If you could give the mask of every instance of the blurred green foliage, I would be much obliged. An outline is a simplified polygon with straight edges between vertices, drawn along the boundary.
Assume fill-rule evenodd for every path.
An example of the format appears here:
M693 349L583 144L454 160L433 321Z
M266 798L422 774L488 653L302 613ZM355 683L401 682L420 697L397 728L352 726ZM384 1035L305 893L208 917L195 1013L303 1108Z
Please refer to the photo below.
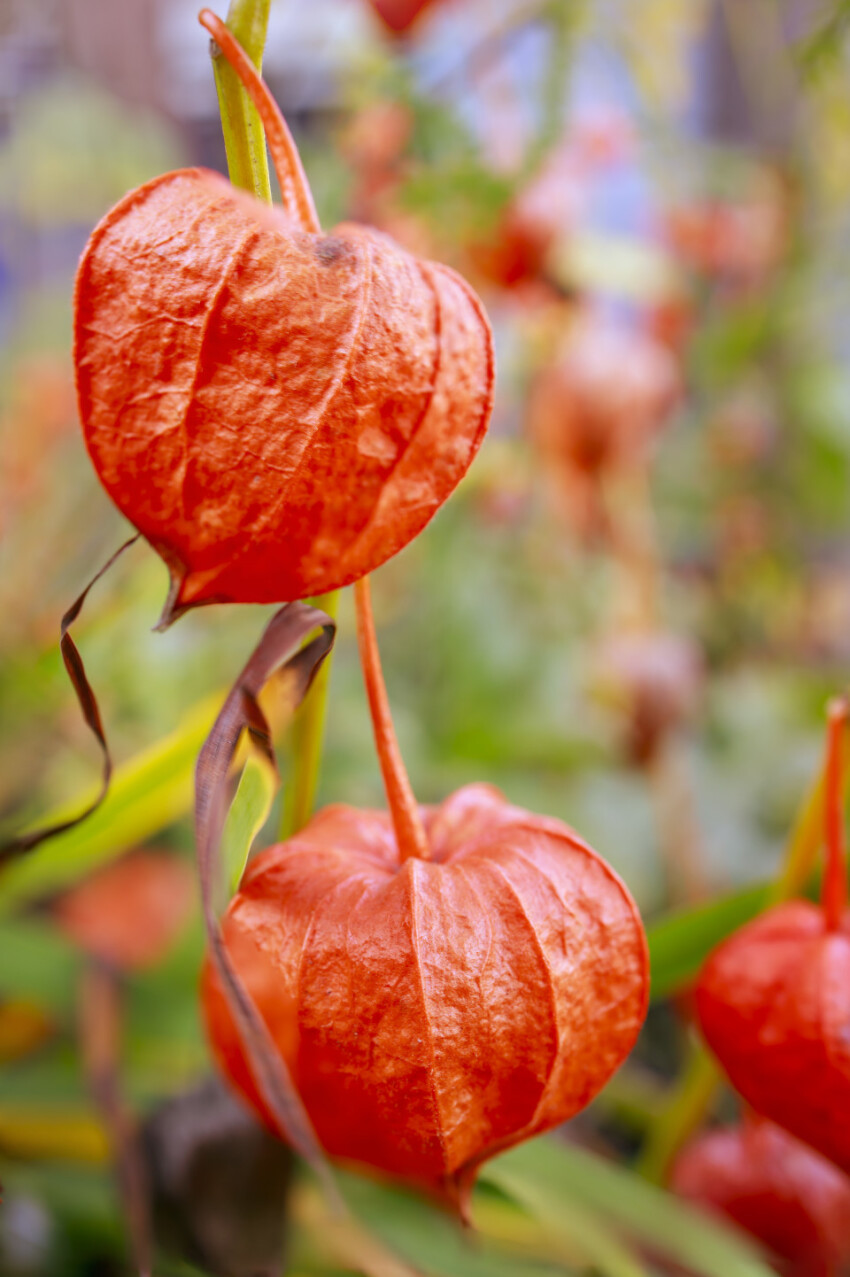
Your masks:
M514 24L559 36L517 112L531 121L519 165L496 164L486 127L488 76L513 47L509 21L481 70L451 54L432 93L414 51L374 40L343 77L338 108L306 129L305 159L327 225L368 205L474 274L470 243L497 234L508 209L571 126L563 87L600 44L619 61L634 103L630 162L653 187L658 222L667 207L693 199L747 202L767 167L783 180L790 228L778 260L753 283L710 278L679 260L657 228L625 233L581 222L562 237L546 295L507 291L482 278L503 370L493 434L464 485L421 537L375 576L375 607L399 737L418 798L429 803L472 779L496 783L512 801L571 823L625 876L647 917L656 1008L635 1058L571 1133L584 1144L535 1143L492 1162L476 1198L480 1244L415 1195L346 1173L343 1183L355 1213L400 1257L428 1274L512 1277L597 1272L622 1277L679 1269L720 1277L767 1272L751 1246L694 1216L628 1168L636 1133L656 1121L690 1037L666 1000L686 989L711 946L762 907L798 805L818 768L824 698L845 681L850 654L850 561L847 545L850 466L850 389L846 367L850 99L845 81L848 6L835 4L817 28L787 46L781 74L793 81L791 145L779 156L692 136L681 112L692 82L692 42L704 36L708 6L673 0L543 6L516 13ZM92 819L5 869L0 877L0 1045L5 1007L21 1002L45 1016L48 1031L23 1055L0 1056L0 1271L15 1277L127 1272L119 1204L80 1062L78 1004L84 958L57 929L49 905L56 894L132 848L153 843L190 857L191 770L220 696L254 643L268 610L216 608L188 616L164 635L151 634L167 587L162 564L141 544L95 591L76 630L120 764L109 799ZM647 322L660 299L686 303L688 331L681 353L687 392L654 451L650 489L663 580L658 627L693 639L706 665L697 709L674 732L709 897L693 903L673 898L663 852L664 782L628 757L623 709L596 694L596 661L622 623L624 565L605 543L587 545L546 498L546 473L527 433L528 389L545 357L552 310L563 324L598 289L605 303ZM65 268L24 281L0 367L0 790L6 831L78 809L92 789L95 758L73 706L55 640L59 615L124 533L90 470L75 424L69 353L70 267ZM15 236L88 229L126 189L186 159L176 134L64 73L23 98L0 149L0 254L14 259ZM121 1083L134 1110L147 1114L210 1070L195 1000L203 943L197 911L159 966L127 978ZM319 800L381 806L383 799L357 663L350 599L343 599ZM292 1196L292 1274L347 1273L345 1250L328 1243L323 1203L305 1178ZM389 102L402 109L401 142L381 164L379 197L364 188L362 157L349 134L360 113ZM261 785L234 817L232 857L243 856L267 794ZM201 1272L163 1253L157 1274ZM280 820L277 800L257 841L272 838ZM733 50L751 75L745 37Z

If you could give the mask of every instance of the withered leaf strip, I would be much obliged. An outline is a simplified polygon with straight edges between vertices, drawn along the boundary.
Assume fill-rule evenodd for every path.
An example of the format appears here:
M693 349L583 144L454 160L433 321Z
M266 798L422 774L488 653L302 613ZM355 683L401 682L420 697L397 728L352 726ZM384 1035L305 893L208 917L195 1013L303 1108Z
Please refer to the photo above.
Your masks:
M246 729L252 743L275 767L275 758L269 726L257 697L271 679L284 681L288 705L294 710L306 694L317 671L333 645L336 625L325 613L301 603L291 603L276 613L232 688L201 751L196 768L195 830L202 905L210 955L254 1088L293 1148L314 1167L334 1201L338 1199L321 1147L286 1066L275 1047L268 1030L225 947L214 897L220 876L219 847L227 807L229 775L242 732ZM318 628L319 634L305 642Z
M79 616L90 590L105 574L125 551L138 540L138 534L126 540L98 571L63 616L60 629L60 646L64 663L78 700L85 722L98 741L103 759L101 784L97 795L89 805L76 816L13 838L0 844L0 868L8 861L33 849L46 840L72 828L87 818L100 806L108 791L113 769L112 758L95 695L87 676L80 653L69 632L71 626Z
M225 51L259 104L284 196L284 207L272 209L211 172L195 168L164 174L127 195L95 228L81 260L75 290L74 343L79 409L88 451L108 494L169 565L173 583L163 625L187 607L216 601L283 602L320 594L351 583L377 567L417 535L461 480L482 441L492 408L494 368L491 331L480 302L466 282L446 266L417 259L378 231L350 223L321 234L298 158L279 111L229 35Z

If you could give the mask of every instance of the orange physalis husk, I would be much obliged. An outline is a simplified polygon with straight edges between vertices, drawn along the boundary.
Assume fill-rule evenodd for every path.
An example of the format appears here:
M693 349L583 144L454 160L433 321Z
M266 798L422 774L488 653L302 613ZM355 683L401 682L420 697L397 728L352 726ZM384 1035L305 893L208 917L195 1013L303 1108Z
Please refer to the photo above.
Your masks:
M607 524L599 489L604 480L642 465L681 396L681 374L673 354L649 334L623 325L596 311L587 311L569 327L553 360L539 372L529 396L528 431L544 465L546 481L556 512L564 517L582 537L589 539Z
M787 256L792 229L793 201L787 182L778 171L767 169L755 176L750 189L738 203L710 200L687 203L671 208L664 219L665 237L676 255L697 271L732 287L745 290L765 287Z
M330 1155L381 1169L436 1193L465 1214L477 1169L486 1158L572 1117L591 1100L630 1053L646 1013L648 985L646 941L637 908L619 877L568 826L512 806L489 785L468 785L434 808L417 808L400 762L378 664L366 582L356 586L363 663L390 812L331 805L288 841L265 850L250 865L222 925L228 952L303 1100L321 1143ZM265 1103L215 972L208 963L202 986L208 1034L221 1069L271 1129L282 1133Z
M831 1277L850 1257L850 1179L826 1159L770 1122L750 1114L742 1126L715 1130L699 1137L678 1156L671 1175L671 1188L680 1195L726 1217L766 1245L778 1262L778 1270L788 1277Z
M342 587L376 568L418 534L462 478L481 443L491 412L494 374L491 331L481 305L469 286L449 268L415 258L379 232L348 223L322 235L297 152L279 111L244 53L221 22L206 10L200 17L235 67L260 111L282 190L284 207L272 209L208 170L187 169L162 175L126 196L94 230L80 263L75 292L75 357L80 415L91 459L111 499L167 562L173 585L163 624L190 606L213 602L285 602Z
M383 22L390 32L396 35L403 35L413 26L420 14L432 5L433 0L370 0L371 7Z
M827 861L821 905L798 900L774 907L731 936L712 953L701 972L696 990L696 1005L703 1035L741 1096L753 1108L823 1154L846 1171L850 1171L850 911L846 907L841 755L848 714L848 703L842 699L831 705L825 786Z
M71 940L91 956L119 971L141 970L158 962L175 942L188 919L195 899L194 873L187 862L165 851L139 850L110 863L62 894L52 906L51 912L60 930Z

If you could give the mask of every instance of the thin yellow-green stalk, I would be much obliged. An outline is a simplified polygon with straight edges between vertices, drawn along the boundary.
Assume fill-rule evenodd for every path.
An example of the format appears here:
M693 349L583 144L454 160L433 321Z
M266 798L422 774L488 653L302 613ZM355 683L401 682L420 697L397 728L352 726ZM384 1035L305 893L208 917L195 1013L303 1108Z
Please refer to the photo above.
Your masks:
M269 171L264 132L257 112L236 74L222 55L213 47L212 59L230 179L233 185L246 190L267 203L271 203ZM261 72L271 0L231 0L226 23L257 68Z

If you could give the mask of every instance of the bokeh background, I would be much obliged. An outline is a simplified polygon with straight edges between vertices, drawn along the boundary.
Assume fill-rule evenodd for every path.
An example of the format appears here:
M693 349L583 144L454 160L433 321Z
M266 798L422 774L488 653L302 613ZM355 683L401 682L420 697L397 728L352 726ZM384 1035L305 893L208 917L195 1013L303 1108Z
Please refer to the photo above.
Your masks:
M300 144L324 226L349 217L378 225L414 251L452 263L480 290L496 333L499 386L491 434L459 492L416 542L375 575L375 606L396 724L417 797L431 803L469 780L490 780L518 804L568 821L623 874L650 923L726 898L775 874L788 830L819 763L825 697L844 684L850 655L850 370L850 91L847 4L801 0L435 0L399 35L367 0L272 0L264 73ZM77 423L69 344L75 263L94 224L127 189L166 169L196 163L226 171L207 41L190 0L0 0L0 802L8 831L85 801L98 767L62 667L57 638L60 615L127 531L92 475ZM221 607L187 616L165 634L152 633L166 590L165 567L137 545L94 591L76 630L122 771L117 806L0 875L0 1273L31 1275L128 1272L115 1186L90 1100L78 1030L91 936L66 894L129 852L154 848L166 863L191 865L191 763L214 705L260 633L265 609ZM126 976L122 1079L135 1112L149 1114L210 1070L194 1000L202 932L190 883L164 945ZM689 1032L660 995L628 1076L578 1124L577 1138L629 1158L682 1061ZM342 599L319 799L381 806L382 795L354 646L351 601ZM151 928L135 885L105 897L127 931ZM337 1272L302 1239L292 1272ZM661 977L664 993L685 985L690 956Z

